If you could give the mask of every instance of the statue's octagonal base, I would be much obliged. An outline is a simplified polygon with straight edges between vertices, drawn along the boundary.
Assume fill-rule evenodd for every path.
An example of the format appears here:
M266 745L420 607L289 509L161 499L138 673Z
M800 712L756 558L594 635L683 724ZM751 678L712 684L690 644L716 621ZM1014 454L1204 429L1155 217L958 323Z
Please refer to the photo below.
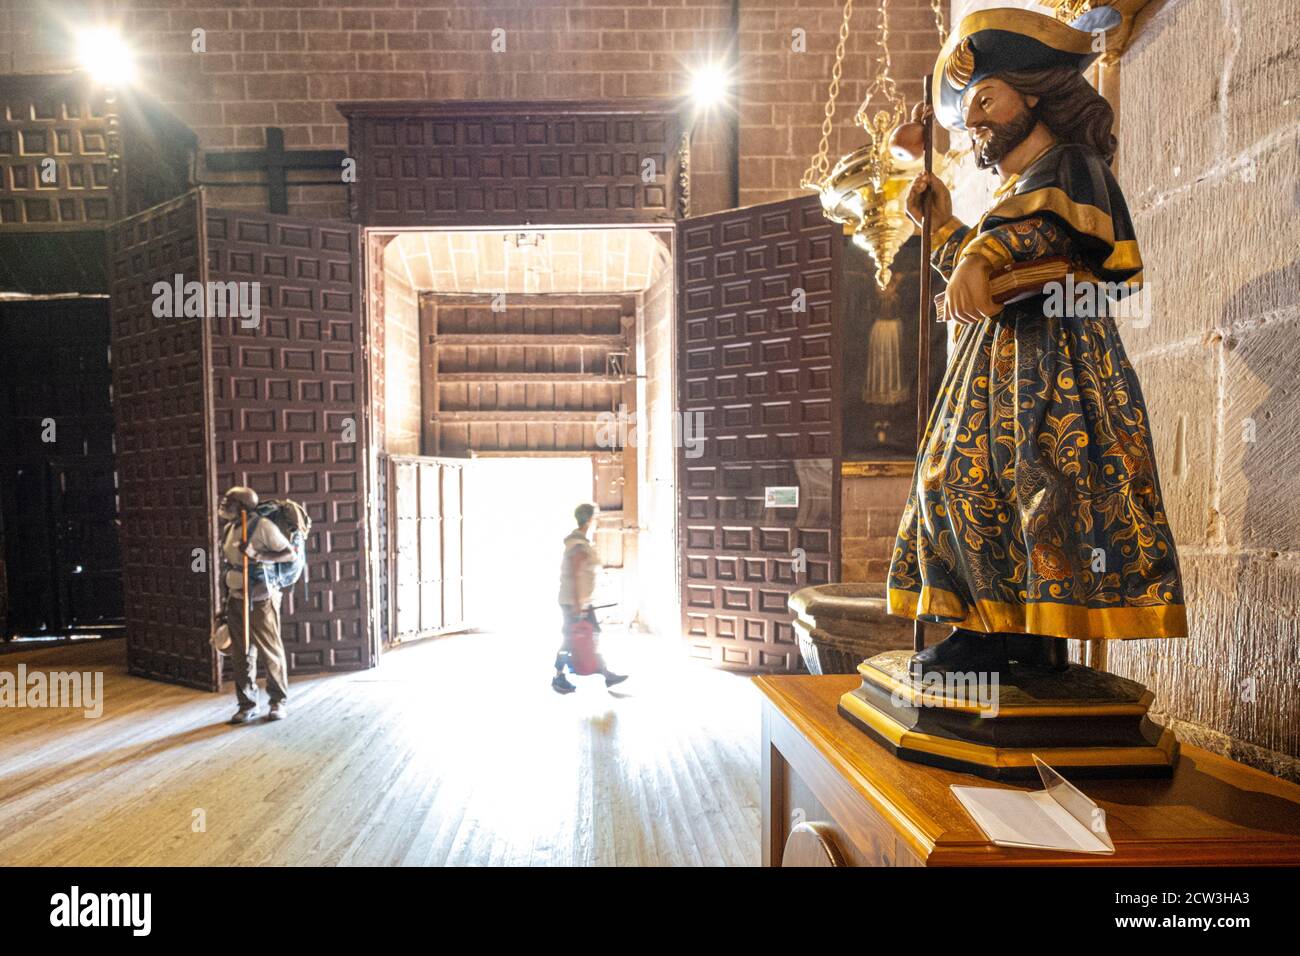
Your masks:
M838 711L900 758L1001 780L1037 779L1034 754L1068 777L1170 776L1178 758L1178 744L1173 734L1150 720L1146 714L1154 696L1142 684L1076 664L1061 673L1014 667L1000 675L927 673L920 682L908 672L909 651L897 650L878 654L858 666L863 685L841 697Z

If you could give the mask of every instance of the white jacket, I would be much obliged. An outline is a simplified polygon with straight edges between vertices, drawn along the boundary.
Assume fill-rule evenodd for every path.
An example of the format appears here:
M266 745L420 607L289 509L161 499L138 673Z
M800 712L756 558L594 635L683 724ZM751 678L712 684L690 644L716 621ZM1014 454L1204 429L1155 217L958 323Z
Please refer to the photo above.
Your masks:
M600 567L597 551L581 530L575 529L564 540L565 548L561 566L559 596L559 604L582 609L590 603L595 587L596 570Z

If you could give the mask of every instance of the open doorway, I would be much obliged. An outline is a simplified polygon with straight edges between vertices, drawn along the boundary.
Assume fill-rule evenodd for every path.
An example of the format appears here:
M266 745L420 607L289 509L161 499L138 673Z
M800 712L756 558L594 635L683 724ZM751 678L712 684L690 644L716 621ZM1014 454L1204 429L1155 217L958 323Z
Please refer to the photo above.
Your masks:
M598 603L614 604L601 619L679 637L676 487L672 232L661 228L621 228L429 230L369 234L372 273L371 338L381 346L371 358L379 457L463 462L465 627L496 628L550 621L556 600L558 561L575 505L588 500L600 508L593 539L605 570L598 585ZM391 514L383 524L394 532L403 525L403 514ZM390 593L396 602L402 584L395 580Z
M489 458L474 462L465 485L465 523L471 530L465 541L466 600L469 619L485 629L507 630L549 627L557 617L558 568L563 539L574 526L572 513L576 505L591 499L592 469L590 458ZM598 585L595 603L617 601L618 569L607 567Z
M115 442L109 350L109 309L103 296L52 296L0 300L0 471L0 639L21 641L120 634L124 619Z

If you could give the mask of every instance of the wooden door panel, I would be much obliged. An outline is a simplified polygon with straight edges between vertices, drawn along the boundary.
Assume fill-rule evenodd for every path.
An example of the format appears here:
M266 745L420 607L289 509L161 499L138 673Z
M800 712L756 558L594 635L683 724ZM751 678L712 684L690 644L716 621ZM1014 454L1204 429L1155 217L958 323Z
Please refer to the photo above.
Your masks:
M212 690L219 688L218 662L209 640L216 593L216 567L203 574L192 570L195 548L212 560L214 549L210 424L208 415L205 320L197 317L160 318L153 314L154 284L171 284L176 274L201 281L207 277L202 252L202 195L197 191L113 224L108 231L114 417L116 422L128 668L132 674Z
M119 624L122 620L121 562L117 526L116 466L112 455L76 457L56 463L51 475L57 522L56 563L61 579L61 598L64 608L64 628L83 629Z
M119 441L128 652L131 672L216 689L220 675L208 641L220 572L215 505L220 490L235 484L251 485L264 497L291 497L304 503L314 522L309 546L310 584L296 587L285 599L282 631L291 672L356 669L371 666L366 464L361 451L367 447L365 344L361 318L362 278L358 228L348 224L209 208L199 190L115 224L109 231L114 394ZM259 321L247 325L209 293L207 316L155 317L155 283L171 286L178 275L185 282L216 283L258 296ZM210 557L207 575L192 570L196 548Z
M464 468L456 466L443 466L442 474L443 581L444 625L463 622L464 615L463 548L463 482Z
M309 546L310 584L287 593L281 628L291 673L364 669L372 664L367 517L367 470L366 362L362 318L363 284L359 229L351 224L209 208L205 216L208 273L212 281L257 283L262 301L259 324L247 328L238 316L210 316L215 467L217 489L247 483L263 497L291 497L305 505L314 522Z
M704 456L720 460L747 461L831 456L835 445L832 426L832 323L836 305L833 289L840 252L839 231L823 218L818 204L809 197L687 220L679 226L679 308L682 410L700 413L705 436Z
M424 463L419 466L419 561L418 576L420 584L420 629L423 633L436 631L444 626L442 536L443 532L441 492L441 466L436 463Z
M394 459L389 464L392 496L389 512L390 532L394 542L394 556L392 578L394 617L392 643L400 643L403 635L419 633L421 607L419 550L420 528L418 487L419 467L413 462Z
M751 671L784 671L798 668L798 653L786 598L799 587L838 579L836 469L839 451L838 415L833 392L836 358L833 347L842 238L838 227L826 221L814 196L704 216L680 222L677 235L679 407L686 418L677 458L683 631L694 655L722 667ZM797 507L767 507L764 496L767 488L798 488Z
M416 456L389 456L390 478L394 491L389 506L390 533L395 541L392 596L396 611L392 644L465 628L462 576L464 522L462 512L463 473L467 462Z
M177 196L188 188L191 158L196 144L194 133L147 95L136 93L117 96L110 105L107 89L84 72L41 72L0 74L0 234L99 231L120 219ZM33 276L42 270L42 263L10 262L16 273ZM54 163L52 181L46 181L45 159ZM59 263L65 273L82 268ZM50 288L51 293L71 291L65 286Z
M339 108L348 121L350 152L366 172L349 191L352 219L370 226L596 223L665 221L675 219L685 207L685 155L678 101L621 99L609 102L574 101L426 103L343 103Z

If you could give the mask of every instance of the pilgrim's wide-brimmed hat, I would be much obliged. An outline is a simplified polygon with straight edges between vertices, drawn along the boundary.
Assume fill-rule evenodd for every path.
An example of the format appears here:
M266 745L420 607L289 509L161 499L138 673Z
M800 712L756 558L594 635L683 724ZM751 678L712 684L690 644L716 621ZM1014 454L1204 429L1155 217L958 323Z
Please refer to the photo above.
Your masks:
M935 116L944 127L953 130L963 130L962 101L965 91L988 77L1003 72L1068 67L1083 71L1104 51L1104 42L1096 38L1121 23L1121 14L1112 7L1098 6L1068 24L1046 15L1018 8L998 8L976 11L966 16L947 39L937 59L932 80Z

